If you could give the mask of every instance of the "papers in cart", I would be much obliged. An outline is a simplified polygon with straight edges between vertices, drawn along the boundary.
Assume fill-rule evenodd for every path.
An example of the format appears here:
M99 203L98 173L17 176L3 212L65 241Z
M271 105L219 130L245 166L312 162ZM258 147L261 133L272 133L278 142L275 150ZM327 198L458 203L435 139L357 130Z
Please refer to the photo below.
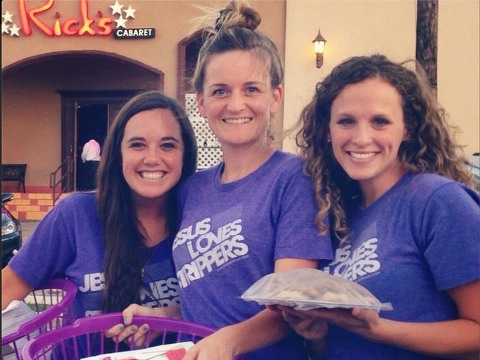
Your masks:
M8 305L6 309L2 311L2 336L12 333L18 330L20 326L37 315L37 313L31 309L28 305L23 302L18 300L14 300Z
M26 323L38 314L30 308L24 301L15 300L10 303L6 309L2 311L2 337L8 335L17 331L21 325ZM7 360L17 360L17 354L23 347L28 340L25 336L20 338L16 338L15 342L10 344L6 344L2 346L2 359ZM30 334L31 339L39 334L39 330L36 330ZM14 346L16 346L16 352L14 347Z
M189 349L195 344L192 342L183 342L179 343L165 345L161 345L144 349L104 354L81 359L82 360L182 360L188 349Z

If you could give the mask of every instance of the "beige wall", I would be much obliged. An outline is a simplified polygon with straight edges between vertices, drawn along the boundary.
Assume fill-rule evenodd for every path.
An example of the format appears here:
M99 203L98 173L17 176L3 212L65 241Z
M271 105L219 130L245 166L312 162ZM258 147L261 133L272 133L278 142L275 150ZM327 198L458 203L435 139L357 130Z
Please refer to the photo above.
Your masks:
M366 55L378 52L383 53L392 59L400 61L415 57L416 19L416 0L304 0L287 0L286 41L286 69L284 118L285 126L290 127L295 123L302 108L312 97L316 82L324 78L334 66L349 57L356 55ZM438 85L439 99L450 115L450 124L460 126L463 132L459 135L459 141L466 146L465 152L469 154L479 150L479 0L439 0ZM319 70L315 66L315 58L311 42L315 37L320 27L322 35L327 39L324 57L324 64ZM297 150L291 136L284 141L284 148L290 151Z
M122 89L126 87L114 71L122 72L123 76L130 76L122 64L105 68L92 67L88 69L61 69L62 63L57 61L52 65L27 67L3 77L2 110L2 163L27 163L27 188L48 187L50 173L54 171L61 162L61 105L58 90L103 90ZM135 17L126 26L130 28L152 27L156 29L156 37L152 39L128 40L117 40L112 37L86 36L73 36L49 37L34 27L32 36L28 37L21 32L19 37L2 35L2 69L45 54L75 50L100 51L115 54L158 70L164 74L164 92L171 97L177 97L178 43L200 27L191 21L205 14L198 6L219 8L225 5L227 1L207 0L184 1L172 0L127 0L118 3L136 8ZM284 51L285 0L269 1L251 1L251 5L260 12L262 19L259 30L270 36L278 45L282 56ZM57 11L63 21L71 17L80 18L80 0L55 0L53 8L38 17L52 27ZM110 5L114 4L115 0L88 0L89 16L98 20L98 11L102 11L103 16L111 16ZM3 16L7 10L12 13L14 22L20 26L20 16L17 6L18 0L5 0L1 2ZM29 9L46 4L46 0L28 0L27 4ZM138 89L146 88L144 78L136 72L133 76L137 79ZM283 125L281 116L278 117L278 127Z
M136 9L135 18L126 26L138 28L153 27L157 30L155 39L131 40L116 40L111 37L106 38L83 36L63 36L59 38L52 38L38 32L29 37L17 37L2 36L2 68L23 59L48 52L85 49L106 51L121 55L141 62L165 73L165 94L176 97L177 77L177 44L192 32L199 29L192 20L197 19L205 13L198 6L219 8L227 3L226 1L206 0L127 0L119 3L129 5ZM285 11L284 0L257 1L251 0L251 5L261 13L263 19L259 30L269 35L279 46L280 50L283 54ZM55 0L54 9L66 18L73 16L78 17L80 0ZM106 12L115 0L88 0L90 17L95 18L97 12L100 8L106 16L111 14ZM19 23L17 0L2 0L2 14L8 9L16 12L14 19ZM46 0L28 0L29 9L40 4L45 4ZM53 24L54 17L52 12L46 17Z
M338 63L353 55L381 52L395 60L404 60L415 56L415 34L416 0L282 0L250 1L251 5L259 11L263 19L259 30L272 37L285 57L286 74L284 107L275 120L277 127L288 129L295 123L302 108L311 98L316 82L320 80ZM178 1L174 0L131 0L119 2L137 9L131 27L155 27L157 38L140 40L116 40L112 38L86 37L70 37L52 38L36 31L32 37L13 37L2 35L2 68L42 54L72 50L97 50L116 54L144 64L164 73L164 89L166 94L175 97L177 90L177 44L196 28L191 20L203 14L196 5L220 7L227 1L213 0ZM7 79L1 86L16 90L2 93L2 162L28 162L27 185L48 185L49 175L60 163L60 103L54 69L49 73L28 77L26 73L15 79L15 86ZM451 124L461 127L460 142L466 145L466 153L479 152L479 0L440 0L439 9L438 83L439 98L449 114ZM327 41L323 67L317 70L311 43L319 28ZM55 0L55 9L63 19L79 14L79 0ZM89 12L94 18L100 8L106 16L114 0L88 0ZM17 0L2 0L2 16L7 9L14 14L14 20L19 23ZM88 87L88 79L84 78L84 82L70 81L70 90ZM284 139L283 149L295 152L296 148L291 137ZM113 88L122 88L110 74L105 76ZM46 0L28 0L28 7L45 4ZM52 23L55 18L52 11L44 18ZM42 82L42 76L50 82Z
M480 108L479 104L480 98L480 73L480 31L479 27L480 11L480 0L439 0L439 33L438 56L438 96L439 100L446 110L449 116L449 122L453 125L460 127L459 142L466 146L465 153L469 154L480 151Z

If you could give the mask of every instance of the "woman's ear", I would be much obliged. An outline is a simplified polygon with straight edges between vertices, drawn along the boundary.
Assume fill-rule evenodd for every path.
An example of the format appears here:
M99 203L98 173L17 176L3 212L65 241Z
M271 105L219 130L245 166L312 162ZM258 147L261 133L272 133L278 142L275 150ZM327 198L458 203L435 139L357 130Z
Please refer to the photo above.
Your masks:
M197 92L196 95L197 105L199 112L202 117L206 117L206 111L204 105L204 98L203 93Z
M275 86L277 87L272 88L272 101L270 109L270 113L272 113L272 114L277 112L280 106L283 96L283 86L281 85Z

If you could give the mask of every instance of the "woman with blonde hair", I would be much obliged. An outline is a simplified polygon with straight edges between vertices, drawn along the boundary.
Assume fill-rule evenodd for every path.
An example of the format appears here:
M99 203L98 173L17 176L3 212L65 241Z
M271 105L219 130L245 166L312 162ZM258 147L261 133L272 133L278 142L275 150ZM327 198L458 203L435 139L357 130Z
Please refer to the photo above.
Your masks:
M193 81L197 94L198 107L221 144L223 153L223 162L209 169L197 172L180 189L182 221L173 245L173 254L179 282L181 311L183 319L220 329L197 344L185 355L184 360L229 360L242 353L242 359L277 360L304 360L306 355L302 339L292 331L280 315L253 302L241 300L241 294L256 281L269 273L305 267L316 268L318 259L332 259L331 242L329 236L321 236L314 225L316 210L310 179L303 172L304 163L300 157L277 150L272 146L271 119L279 108L283 95L283 69L277 48L270 39L256 30L261 20L258 13L243 2L232 1L220 14L210 35L201 48ZM143 311L134 306L123 313L128 316Z

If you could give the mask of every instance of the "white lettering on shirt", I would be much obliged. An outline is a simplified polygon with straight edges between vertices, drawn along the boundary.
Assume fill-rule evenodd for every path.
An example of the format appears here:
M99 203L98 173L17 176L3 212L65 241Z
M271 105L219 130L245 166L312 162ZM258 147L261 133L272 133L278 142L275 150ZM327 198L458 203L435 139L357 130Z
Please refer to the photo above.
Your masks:
M367 240L358 248L352 253L351 250L351 245L347 245L341 248L337 249L335 256L335 260L327 266L324 270L336 276L339 276L354 281L362 277L376 272L380 270L381 265L378 259L377 252L376 254L378 238L371 238Z
M216 232L211 231L211 219L207 218L198 222L194 225L181 230L178 234L174 242L174 248L184 244L192 261L183 265L177 272L178 280L183 288L187 287L191 282L199 279L230 261L248 253L248 246L243 242L245 239L241 233L242 229L241 219L237 219L218 228Z

